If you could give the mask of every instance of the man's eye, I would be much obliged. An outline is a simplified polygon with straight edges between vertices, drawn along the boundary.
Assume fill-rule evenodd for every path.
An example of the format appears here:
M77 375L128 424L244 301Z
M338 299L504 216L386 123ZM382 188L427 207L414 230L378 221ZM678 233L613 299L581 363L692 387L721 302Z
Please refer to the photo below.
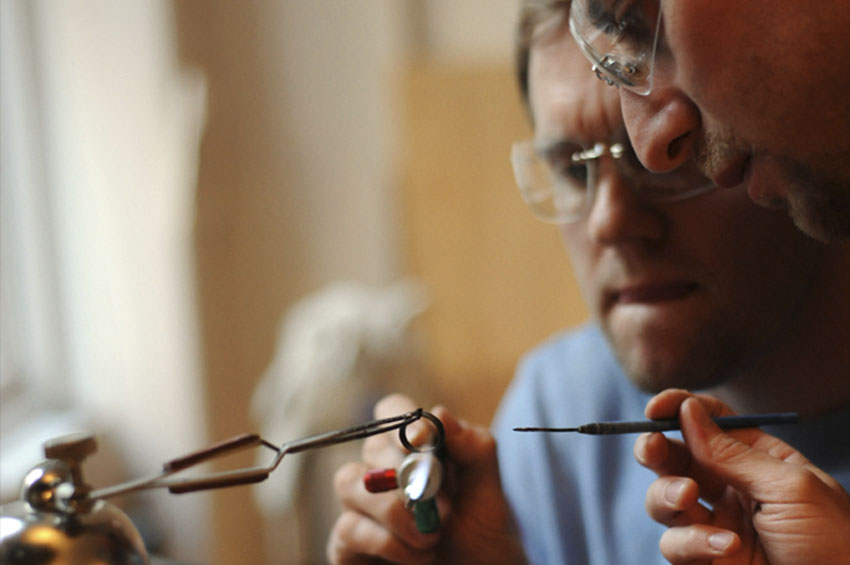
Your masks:
M611 36L618 36L621 31L619 23L612 14L604 13L593 18L593 22L594 27L606 35Z
M586 186L588 175L587 165L582 162L575 162L570 155L564 155L560 158L547 161L549 168L552 172L556 180L583 187Z
M590 18L593 25L611 38L613 42L618 43L624 41L636 43L640 43L652 40L652 31L648 22L644 1L636 0L635 1L618 3L611 9L607 9L595 2L590 3Z
M577 160L573 157L584 151L581 146L572 142L561 142L548 147L539 154L552 176L553 181L557 183L565 183L574 188L584 189L587 183L588 175L587 163L582 160Z
M591 15L591 22L594 27L606 35L616 37L622 33L621 22L616 18L614 14L607 12L598 12Z
M588 174L587 165L573 163L568 165L567 164L558 170L558 177L574 185L578 185L582 187L586 187Z
M617 35L618 39L641 45L650 43L653 39L654 35L649 25L642 9L636 8L622 16L616 23L618 31Z

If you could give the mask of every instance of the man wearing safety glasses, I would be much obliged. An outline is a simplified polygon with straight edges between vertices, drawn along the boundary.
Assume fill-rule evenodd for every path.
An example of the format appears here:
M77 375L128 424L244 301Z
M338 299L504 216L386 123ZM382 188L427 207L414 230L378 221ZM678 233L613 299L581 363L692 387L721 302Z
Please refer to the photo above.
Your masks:
M753 201L769 208L785 209L805 234L847 248L850 224L850 74L834 72L850 64L850 10L845 2L822 2L812 5L800 2L688 0L578 0L549 3L569 12L569 28L599 79L620 89L623 117L637 155L648 168L662 172L674 171L692 161L719 187L747 191ZM724 522L722 504L713 516L700 511L693 498L687 507L676 507L664 498L662 490L680 478L663 477L647 493L647 510L657 520L671 527L662 540L662 548L674 563L712 556L707 541L718 525L749 536L754 557L780 558L789 542L810 550L809 559L817 561L814 545L824 549L850 533L850 514L831 514L827 508L813 510L824 522L823 538L832 542L815 544L792 525L793 512L778 520L777 513L807 500L809 493L793 492L777 497L779 481L792 482L792 475L769 459L740 457L738 469L749 466L743 475L700 472L703 490L711 482L736 485L736 495L755 504L762 497L774 497L769 513L758 503L758 511L726 514ZM686 474L681 466L673 469L661 457L654 463L660 474Z
M521 194L537 218L558 225L594 323L554 337L527 355L503 400L494 428L496 446L487 431L459 420L443 408L433 410L445 424L446 481L436 500L443 526L439 532L422 534L396 494L366 492L362 477L371 468L391 466L404 457L399 445L387 435L364 443L363 460L341 467L334 483L343 508L327 546L332 563L521 563L565 564L662 563L665 556L680 562L679 546L693 552L686 559L708 559L731 554L775 558L753 542L752 530L713 520L741 515L741 506L724 506L725 479L701 482L712 470L701 465L727 439L751 461L756 448L771 445L768 464L780 474L770 485L785 495L801 484L808 490L788 515L795 535L781 537L779 544L814 536L818 543L785 551L775 563L826 563L850 549L850 534L842 536L842 518L850 517L850 502L839 481L850 485L850 450L836 450L850 425L850 381L844 376L850 360L842 331L850 314L845 288L850 285L850 249L818 242L798 231L786 214L755 206L744 191L720 190L689 161L663 175L644 170L627 140L616 90L594 79L569 32L567 14L548 9L546 0L524 2L517 70L534 126L534 139L513 144L511 159ZM570 426L588 421L635 419L681 418L693 456L685 446L659 435L595 437L513 432L515 426ZM729 410L711 396L694 397L681 389L708 389L739 412L800 411L806 421L772 431L790 443L756 429L725 434L703 419ZM377 406L377 417L411 409L416 403L393 395ZM703 526L689 542L669 538L666 525ZM650 499L673 503L649 507L655 522L647 517L643 500L648 486ZM696 499L700 494L716 505L716 515ZM701 472L692 478L683 467L689 460ZM763 516L775 516L775 506L762 504ZM810 463L790 445L804 446Z
M850 8L844 0L816 2L764 0L575 0L570 8L570 28L599 78L621 89L622 109L628 132L639 158L649 170L670 171L695 158L705 175L720 187L742 187L756 203L773 208L785 208L804 232L825 242L850 236L850 72Z

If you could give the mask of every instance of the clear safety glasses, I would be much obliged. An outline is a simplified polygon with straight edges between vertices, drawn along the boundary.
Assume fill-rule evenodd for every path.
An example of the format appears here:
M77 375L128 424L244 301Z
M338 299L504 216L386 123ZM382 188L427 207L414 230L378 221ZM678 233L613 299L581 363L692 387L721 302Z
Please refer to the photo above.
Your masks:
M514 143L512 147L511 160L516 181L524 200L537 218L550 223L563 224L575 222L583 219L592 206L599 181L601 160L608 155L616 166L616 172L641 196L654 201L672 201L686 199L710 190L714 185L700 173L692 163L685 165L667 173L652 173L643 167L627 141L610 144L599 142L588 148L572 142L536 143L533 139Z
M648 95L651 91L657 44L661 25L661 15L660 0L573 0L570 9L569 26L573 36L592 65L597 77L609 84L626 89L640 95Z

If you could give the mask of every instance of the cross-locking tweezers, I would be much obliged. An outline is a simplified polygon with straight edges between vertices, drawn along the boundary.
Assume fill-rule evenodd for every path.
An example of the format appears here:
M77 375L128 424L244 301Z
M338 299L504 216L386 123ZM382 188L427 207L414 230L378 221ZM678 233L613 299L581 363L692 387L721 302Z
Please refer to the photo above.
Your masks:
M89 492L88 498L100 499L144 489L165 488L176 494L208 489L256 483L265 480L277 467L285 455L352 441L398 429L402 444L409 445L405 431L408 425L424 417L431 421L440 421L420 408L400 415L372 421L355 426L316 435L286 443L279 447L254 434L242 434L189 454L166 462L161 473ZM213 473L202 477L177 479L169 476L194 466L240 450L260 445L265 446L277 453L268 466L258 466ZM440 425L437 432L442 432Z

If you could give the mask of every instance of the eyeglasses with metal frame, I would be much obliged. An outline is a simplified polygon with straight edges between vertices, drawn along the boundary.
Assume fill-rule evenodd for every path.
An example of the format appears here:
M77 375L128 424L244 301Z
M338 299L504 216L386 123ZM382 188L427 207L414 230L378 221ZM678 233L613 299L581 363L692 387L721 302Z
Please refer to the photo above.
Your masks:
M530 140L516 142L512 145L511 161L515 178L523 199L537 218L548 223L565 224L576 222L584 218L592 206L600 179L600 164L603 157L610 157L618 172L639 195L649 200L667 202L692 198L715 187L691 164L666 173L652 173L642 166L623 132L617 137L623 140L612 143L597 142L587 146L567 141L541 142Z

